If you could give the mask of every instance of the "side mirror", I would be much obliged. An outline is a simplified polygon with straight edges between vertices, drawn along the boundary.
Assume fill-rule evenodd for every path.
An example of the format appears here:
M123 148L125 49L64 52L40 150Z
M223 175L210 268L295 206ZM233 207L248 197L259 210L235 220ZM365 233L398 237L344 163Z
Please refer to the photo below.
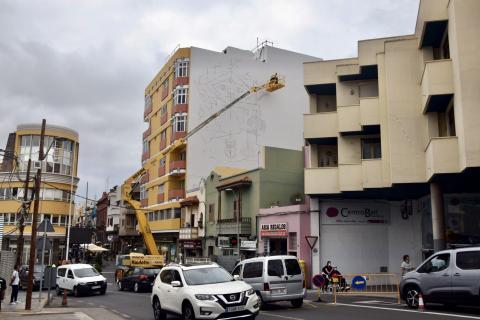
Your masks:
M233 275L234 280L236 281L240 280L240 276L238 275Z
M171 284L172 287L181 287L182 285L183 284L179 281L172 281Z

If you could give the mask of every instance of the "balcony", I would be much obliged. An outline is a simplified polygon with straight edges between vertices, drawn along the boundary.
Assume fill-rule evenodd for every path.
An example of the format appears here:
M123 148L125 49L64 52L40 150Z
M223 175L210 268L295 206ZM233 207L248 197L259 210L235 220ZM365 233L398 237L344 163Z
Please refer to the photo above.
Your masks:
M338 129L338 117L337 112L325 112L321 113L309 114L304 114L304 138L309 139L324 138L337 137Z
M339 132L359 132L362 130L360 122L360 105L352 105L350 106L342 106L337 108L338 118L338 128Z
M384 187L383 180L382 159L364 159L362 161L363 183L363 188L379 188Z
M175 161L171 161L170 164L170 173L184 173L186 168L186 161L184 160L179 160Z
M168 200L177 200L185 198L185 190L183 189L173 189L169 191L168 196Z
M189 77L175 77L173 81L173 87L187 85L189 84Z
M251 234L251 218L242 218L244 217L240 218L240 226L238 226L236 219L224 219L218 220L216 226L217 234L220 235L233 235L237 234L239 228L240 230L240 234L244 235L248 235Z
M180 139L186 136L186 132L184 131L180 132L173 132L171 138L171 142L175 141L176 140Z
M135 236L139 235L139 232L137 231L135 226L126 226L124 227L120 227L119 232L119 236Z
M173 219L158 220L149 222L150 228L151 229L153 233L160 232L171 231L169 232L175 231L180 229L180 218L171 218Z
M180 228L179 237L180 240L187 240L198 239L198 228L196 227L192 227L188 228Z
M339 171L338 167L321 167L319 168L306 168L304 180L305 180L305 194L334 194L340 192L339 179Z
M172 113L172 114L179 113L187 113L188 111L188 104L176 104L173 106Z
M380 125L380 118L379 97L368 97L366 98L360 98L360 124L363 126L376 125Z
M432 40L438 37L438 34L442 35L439 29L446 24L447 19L448 21L448 6L449 0L426 0L420 1L420 5L418 13L418 17L415 30L415 34L419 35L418 39L419 43L419 47L431 45Z
M449 104L454 92L453 81L452 62L449 58L445 60L441 60L427 61L426 63L421 82L422 100L421 108L423 113L430 112L444 112Z
M142 136L144 141L151 133L151 128L149 127L143 134Z
M165 195L164 193L160 193L158 194L157 195L157 203L163 203L165 200Z
M437 138L431 138L431 139L426 149L426 169L427 173L426 175L427 181L431 179L433 175L445 173L455 173L460 171L458 139L457 137L439 137Z

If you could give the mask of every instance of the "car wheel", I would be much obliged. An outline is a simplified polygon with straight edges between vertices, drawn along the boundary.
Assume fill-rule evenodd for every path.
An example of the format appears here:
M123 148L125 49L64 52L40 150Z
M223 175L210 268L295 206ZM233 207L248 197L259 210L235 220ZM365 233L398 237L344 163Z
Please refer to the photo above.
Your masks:
M259 301L259 309L263 309L261 308L265 307L266 304L263 299L260 293L258 292L255 293L257 294Z
M193 308L189 302L186 302L183 307L182 314L183 320L195 320L195 316Z
M74 287L73 292L73 294L75 297L79 297L79 292L77 287Z
M291 300L291 305L295 308L300 308L303 304L303 299L294 299L296 300Z
M123 291L124 288L123 287L122 281L118 281L117 284L118 289L119 291Z
M155 298L154 301L153 305L154 319L157 320L164 320L166 319L166 315L165 312L162 311L160 302L158 298Z
M416 287L412 286L405 288L405 299L408 307L413 309L417 309L419 306L419 294L421 293L419 289Z
M134 285L133 290L136 294L137 293L140 291L139 284L136 282Z

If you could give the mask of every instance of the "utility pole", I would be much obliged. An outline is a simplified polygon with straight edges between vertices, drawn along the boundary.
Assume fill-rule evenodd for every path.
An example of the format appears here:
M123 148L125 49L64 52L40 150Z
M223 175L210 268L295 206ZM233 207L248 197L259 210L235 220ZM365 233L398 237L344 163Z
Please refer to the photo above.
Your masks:
M31 310L31 305L33 285L33 273L35 263L36 253L36 243L37 223L37 219L39 212L40 191L41 183L42 165L37 171L35 182L35 187L34 191L35 195L34 208L32 219L31 234L30 249L29 262L28 283L25 306L25 310ZM46 120L43 118L42 123L40 141L38 161L42 162L45 158L44 151L44 138L45 134Z
M26 177L24 189L23 201L21 210L21 214L19 224L19 236L17 242L17 250L16 265L18 266L22 265L23 256L24 242L25 215L29 216L28 215L29 211L26 209L30 207L25 204L28 200L28 191L30 176L31 162L30 157L28 160Z

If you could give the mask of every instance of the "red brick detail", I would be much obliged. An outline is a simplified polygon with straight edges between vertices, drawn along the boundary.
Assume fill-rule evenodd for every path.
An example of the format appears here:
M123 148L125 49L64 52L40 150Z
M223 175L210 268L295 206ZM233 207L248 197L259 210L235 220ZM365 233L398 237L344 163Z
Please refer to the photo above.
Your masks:
M176 140L180 139L186 136L186 132L173 132L171 138L171 142L175 141Z
M166 172L165 167L165 166L162 167L161 165L158 170L158 176L160 177L164 176Z
M151 128L148 128L143 134L143 139L145 140L151 133Z
M169 191L168 196L169 200L176 199L181 199L185 198L185 190L181 189L173 189Z
M175 87L179 85L188 85L189 83L189 77L178 77L174 79L173 83L173 87Z
M142 207L147 207L148 205L148 199L141 199L140 202Z
M186 169L186 161L184 160L179 160L177 161L171 161L170 164L170 169L171 171L177 169Z
M145 152L147 153L143 153L142 156L142 161L144 161L150 158L150 152Z
M188 111L188 104L177 104L173 106L172 114L179 113L187 113Z
M149 180L149 175L148 173L144 175L143 175L141 179L140 183L143 184L147 183Z
M160 203L164 202L165 197L164 193L159 193L161 194L157 194L157 202Z
M166 140L161 140L159 145L159 149L160 151L164 149L165 149L166 145Z
M169 90L168 85L166 88L162 86L161 100L165 99L169 94Z
M162 125L167 122L168 118L168 117L167 113L164 113L164 114L160 116L160 125Z
M151 105L150 106L144 109L144 119L152 112L153 108Z

